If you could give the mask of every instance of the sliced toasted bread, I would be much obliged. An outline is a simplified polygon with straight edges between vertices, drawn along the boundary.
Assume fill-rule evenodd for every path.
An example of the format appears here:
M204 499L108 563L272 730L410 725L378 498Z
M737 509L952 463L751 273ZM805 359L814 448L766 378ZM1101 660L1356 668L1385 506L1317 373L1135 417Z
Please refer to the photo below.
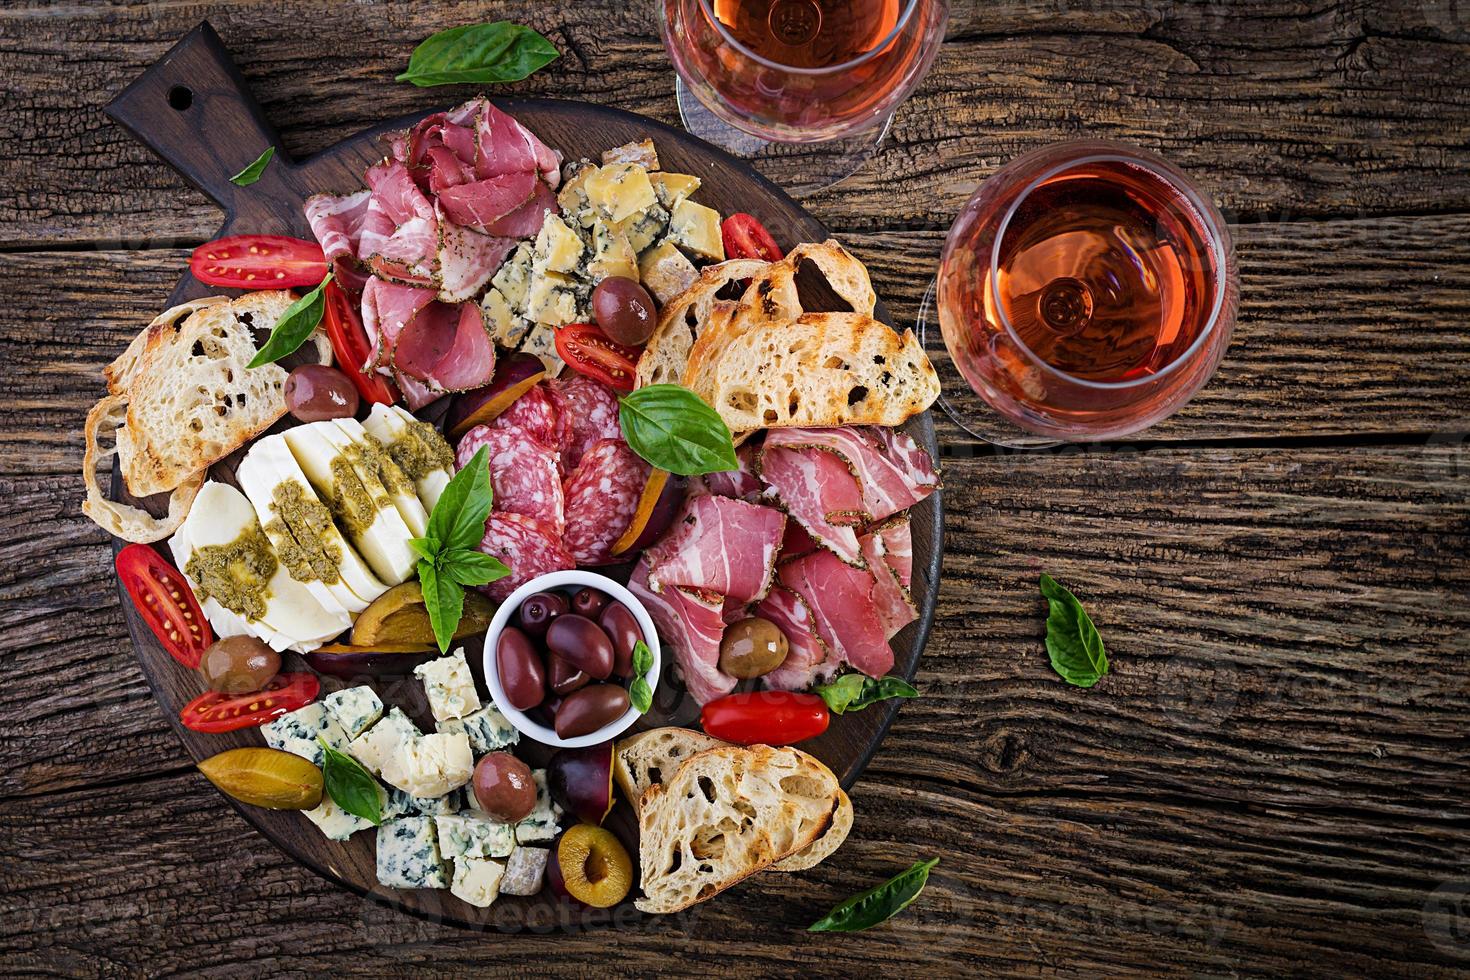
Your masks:
M661 383L682 383L691 349L702 326L709 318L718 293L733 281L751 278L765 270L768 263L759 260L735 259L709 266L703 269L694 284L663 306L657 326L646 345L637 365L637 383L639 387Z
M831 771L811 757L793 748L724 746L701 752L690 758L666 784L651 786L642 797L639 818L643 897L634 903L642 912L673 913L706 899L810 845L827 829L840 789Z
M665 727L638 733L617 743L614 755L614 775L625 797L637 811L642 797L650 786L659 785L674 776L680 766L698 752L728 744L720 740L689 729L674 727Z
M827 828L811 845L772 865L771 870L785 872L806 870L818 864L836 851L846 839L852 827L854 819L854 810L850 799L845 792L839 790L838 797L834 805Z
M712 404L733 432L782 426L898 425L929 407L939 394L938 376L912 332L897 333L879 321L858 313L805 313L790 324L770 324L730 341L717 361Z

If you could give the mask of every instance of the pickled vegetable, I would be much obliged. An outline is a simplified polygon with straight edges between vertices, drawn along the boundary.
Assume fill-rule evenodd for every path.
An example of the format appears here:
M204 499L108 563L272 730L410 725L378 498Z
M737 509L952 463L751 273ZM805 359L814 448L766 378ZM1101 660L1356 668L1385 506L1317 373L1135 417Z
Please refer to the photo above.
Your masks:
M628 347L638 347L648 340L657 324L657 307L646 289L636 280L624 277L610 276L600 281L593 291L591 300L594 319L599 327L614 341Z
M351 640L353 647L404 650L420 647L428 648L437 646L419 581L409 581L390 588L371 603L358 617L353 626ZM453 636L455 640L486 632L496 607L488 598L476 591L466 590L463 613Z
M275 749L257 747L228 750L200 762L197 767L211 783L227 795L243 803L273 809L306 810L315 808L322 801L323 777L320 769L309 761L291 753Z
M787 657L789 648L786 636L774 623L760 617L751 617L732 624L725 630L720 647L719 664L721 671L739 679L749 679L764 676L779 667Z
M483 757L476 765L473 778L473 790L476 799L487 814L506 823L518 822L530 814L536 804L536 787L528 765L507 752L492 752Z
M614 659L613 646L607 634L598 624L583 616L574 613L562 616L553 621L546 634L546 645L549 651L598 680L605 680L612 672Z
M546 697L545 677L541 659L531 641L523 632L513 627L505 627L497 641L496 665L502 688L509 703L518 710L525 711L538 706Z
M555 713L555 731L559 738L571 738L595 732L621 717L629 709L630 701L627 691L621 686L614 684L594 684L582 688L565 697Z
M202 655L199 668L207 686L214 691L225 693L243 693L261 690L281 669L281 656L256 637L241 635L222 638L210 645Z

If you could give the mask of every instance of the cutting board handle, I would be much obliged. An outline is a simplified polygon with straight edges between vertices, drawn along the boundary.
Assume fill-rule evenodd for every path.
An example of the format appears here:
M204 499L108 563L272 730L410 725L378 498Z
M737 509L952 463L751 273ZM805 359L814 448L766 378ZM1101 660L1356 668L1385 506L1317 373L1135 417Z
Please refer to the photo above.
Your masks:
M201 22L107 106L104 111L223 208L227 214L226 227L248 224L257 210L270 211L267 201L282 196L272 192L273 185L290 184L294 167L243 78L210 23ZM241 189L228 179L252 163L267 147L275 147L277 153L257 184Z

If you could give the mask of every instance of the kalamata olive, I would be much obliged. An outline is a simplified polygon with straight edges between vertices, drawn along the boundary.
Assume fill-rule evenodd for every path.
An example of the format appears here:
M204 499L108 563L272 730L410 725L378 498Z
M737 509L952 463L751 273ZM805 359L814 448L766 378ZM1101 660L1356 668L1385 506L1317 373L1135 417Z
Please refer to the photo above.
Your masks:
M502 631L497 641L496 664L501 684L509 703L518 710L525 711L538 705L544 700L546 691L542 662L531 640L521 630L507 626Z
M490 816L507 823L515 823L529 815L535 806L537 793L531 770L526 763L507 752L492 752L483 757L476 765L473 777L473 792L482 809Z
M773 671L783 663L788 653L788 641L781 629L769 621L756 616L735 622L725 630L720 647L719 666L725 673L740 679L760 677Z
M555 731L560 738L569 738L594 732L623 715L628 709L630 703L627 692L622 686L614 684L592 684L566 696L555 715Z
M246 693L261 690L269 680L277 674L281 665L280 655L259 639L245 635L220 638L205 650L200 660L199 669L208 687L214 691L226 693Z
M546 644L549 651L565 659L569 664L584 671L596 680L604 680L611 674L614 660L613 646L608 636L597 623L583 616L573 613L559 617L553 621L546 634Z
M636 280L611 275L598 283L592 294L592 312L597 325L615 342L631 347L644 344L650 337L657 322L656 306L646 289Z
M614 601L609 603L603 610L599 618L599 623L612 641L614 652L613 674L622 677L629 677L632 672L632 661L633 649L637 642L643 638L637 622L631 611L620 603Z
M590 676L584 671L574 666L561 657L551 654L546 659L548 685L556 695L566 695L585 686L591 681Z
M519 613L522 630L529 635L539 637L544 636L552 620L568 612L571 607L565 594L561 592L539 592L530 596L522 602Z
M294 417L303 422L352 417L357 413L360 396L351 381L342 371L327 365L309 364L300 366L290 372L284 385L283 394L287 408Z
M604 593L589 586L578 591L571 600L571 607L573 612L590 619L596 618L609 601L609 597Z

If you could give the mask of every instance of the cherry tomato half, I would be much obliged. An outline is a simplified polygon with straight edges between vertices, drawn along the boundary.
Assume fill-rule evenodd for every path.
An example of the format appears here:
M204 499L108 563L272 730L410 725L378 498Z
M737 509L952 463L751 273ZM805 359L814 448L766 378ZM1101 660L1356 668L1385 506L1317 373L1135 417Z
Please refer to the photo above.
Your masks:
M115 560L116 571L127 592L143 619L170 655L183 666L192 670L198 667L203 653L214 641L214 636L188 583L183 576L148 545L134 543L121 550Z
M316 243L290 237L266 235L246 235L217 239L197 247L191 255L190 270L200 282L211 285L245 289L287 288L319 285L327 272L327 264L321 248Z
M827 729L830 718L828 708L822 698L816 695L777 691L756 691L728 695L704 705L700 719L706 733L717 738L740 744L788 745L819 735Z
M280 673L272 678L261 691L241 694L228 694L209 690L187 704L180 712L181 723L191 730L209 733L222 733L250 727L257 727L281 715L305 706L315 700L320 690L320 681L314 674L303 672Z
M780 260L784 254L766 228L752 215L745 213L735 213L726 218L721 225L721 233L727 259L752 258L770 262Z
M613 341L595 325L584 323L574 323L558 328L555 334L555 349L564 362L578 372L621 391L632 391L635 385L636 364L642 349L624 346Z
M397 391L386 378L374 372L365 373L362 369L372 351L358 311L347 292L333 279L324 290L324 325L339 367L350 379L364 402L371 404L392 404L397 401Z

